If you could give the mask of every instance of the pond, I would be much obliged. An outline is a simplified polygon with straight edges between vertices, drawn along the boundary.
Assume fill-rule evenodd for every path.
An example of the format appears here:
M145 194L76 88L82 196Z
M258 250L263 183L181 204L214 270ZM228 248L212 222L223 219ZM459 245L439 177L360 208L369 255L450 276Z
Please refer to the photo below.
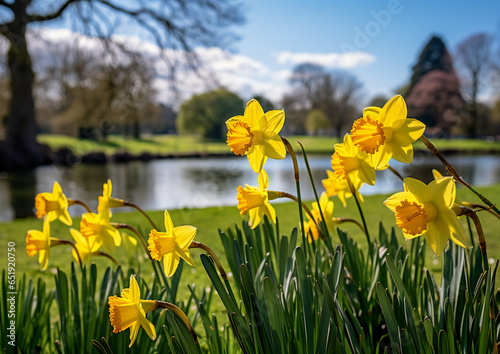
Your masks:
M113 183L113 196L134 202L147 210L202 207L211 206L236 205L236 190L238 186L247 184L257 186L257 175L251 170L245 157L226 157L222 158L157 160L148 162L111 163L104 165L81 165L70 168L52 165L40 167L32 171L19 174L0 173L0 221L7 221L17 217L33 216L35 195L40 192L51 192L53 181L58 180L67 196L84 201L95 211L98 196L102 194L102 185L109 177ZM457 155L449 158L450 162L469 183L478 186L500 183L500 156L463 156ZM296 194L291 158L287 157L284 161L268 160L265 167L270 179L269 189ZM429 182L432 178L431 169L436 168L444 173L444 168L434 156L416 154L413 164L408 165L395 162L390 164L404 176L410 176ZM402 182L390 172L391 171L378 171L375 186L364 185L361 191L363 195L389 193L402 190ZM323 190L321 180L327 177L325 170L330 168L330 156L310 156L309 160L318 191ZM302 185L302 196L304 200L310 200L314 198L303 160L300 160ZM83 211L76 207L69 210L77 215Z

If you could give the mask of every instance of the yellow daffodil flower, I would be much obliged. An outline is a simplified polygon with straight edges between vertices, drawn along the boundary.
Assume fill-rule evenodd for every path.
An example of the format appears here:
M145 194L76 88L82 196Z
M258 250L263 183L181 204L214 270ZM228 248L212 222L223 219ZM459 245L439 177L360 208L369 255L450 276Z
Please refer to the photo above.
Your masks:
M58 182L54 182L53 187L52 193L39 193L35 198L35 206L37 210L36 217L41 218L45 215L49 222L51 222L58 219L66 225L71 226L72 224L72 220L69 214L67 209L69 205L68 200L64 194Z
M189 248L196 234L196 227L186 225L173 228L173 223L167 210L165 210L164 219L166 232L159 232L154 229L150 232L148 241L150 253L152 258L159 261L163 258L164 270L167 277L173 276L178 266L180 259L181 258L190 265L194 267L195 264L189 252Z
M80 225L80 231L83 237L96 237L97 241L98 242L102 243L102 247L109 253L113 252L116 246L120 246L121 242L121 236L119 230L110 224L107 214L86 213L82 215L82 219Z
M438 170L434 169L432 171L434 179L436 180L442 178L450 178L448 177L444 177ZM471 203L466 203L464 204L456 195L454 203L455 205L469 207ZM468 204L470 204L469 205L465 205Z
M321 215L317 202L313 202L311 212L314 218L314 221L307 213L308 222L305 224L304 229L310 243L318 239L319 235L316 225L323 221ZM323 192L320 198L320 204L322 213L325 220L326 226L329 230L334 225L333 216L332 218L333 213L334 205L333 201L330 201L327 195L327 193Z
M155 301L140 299L140 289L134 275L131 275L130 280L130 289L124 289L120 297L116 296L111 296L108 300L111 325L113 326L113 333L118 333L127 329L130 328L130 343L129 348L133 345L137 338L140 327L144 329L147 334L152 340L156 340L156 333L154 325L150 321L146 319L146 313L151 311L157 308Z
M396 224L401 228L406 239L411 239L424 234L428 243L432 250L436 255L440 255L444 249L449 239L462 247L466 247L467 242L461 226L455 213L452 209L456 195L456 189L454 181L451 177L443 177L431 182L427 185L422 182L412 178L405 178L404 183L404 192L397 193L387 199L384 203L389 209L395 213L396 220Z
M262 170L259 174L259 187L255 187L247 185L245 187L239 186L237 190L238 209L240 210L240 214L243 215L249 214L249 224L253 230L257 227L264 215L265 215L274 223L276 223L276 213L274 208L269 203L269 197L267 189L269 181L268 176L265 170Z
M333 171L327 170L328 179L322 179L322 183L325 189L327 196L329 197L337 195L345 208L346 206L346 199L352 196L352 194L347 182L347 180L339 180ZM353 181L351 177L351 181L357 193L357 196L360 201L363 202L363 198L359 191L363 183L360 179Z
M71 234L76 243L75 244L76 249L77 249L83 263L85 263L91 258L94 253L98 251L102 245L102 241L95 236L83 237L81 233L75 229L70 229ZM80 264L78 256L75 250L73 248L73 255L76 261Z
M50 223L48 218L45 218L43 224L43 231L35 230L29 230L27 234L26 241L26 250L29 256L32 257L37 253L39 254L39 262L41 265L41 270L45 270L47 268L49 260L51 239L50 234Z
M335 151L332 157L331 163L332 169L335 173L335 175L339 181L345 181L348 176L353 184L359 180L370 185L374 185L375 181L375 171L372 165L369 157L367 153L358 149L354 144L350 136L346 134L344 138L343 143L337 144L334 147Z
M112 208L124 206L124 201L121 199L111 197L112 189L112 183L110 179L108 179L107 183L103 184L103 195L99 197L98 212L104 215L109 215L111 218L111 211L108 209Z
M407 118L407 109L405 101L401 95L397 95L392 98L385 104L383 108L375 107L364 108L363 117L355 121L350 134L353 142L359 149L371 155L373 166L377 169L381 169L388 164L391 157L398 161L405 163L411 163L413 159L413 150L412 143L421 137L425 129L425 124L416 119Z
M273 110L265 113L257 100L253 99L247 103L243 116L236 116L225 122L228 129L227 138L227 144L236 155L247 155L251 167L255 173L259 173L262 169L268 157L274 159L284 159L286 154L286 150L283 142L278 134L283 127L285 116L283 110Z

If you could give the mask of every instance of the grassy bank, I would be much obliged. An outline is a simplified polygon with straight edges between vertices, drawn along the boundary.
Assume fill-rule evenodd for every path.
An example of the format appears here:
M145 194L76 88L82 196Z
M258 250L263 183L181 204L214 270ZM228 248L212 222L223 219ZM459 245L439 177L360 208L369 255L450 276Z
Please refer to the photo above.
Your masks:
M131 139L118 136L109 136L106 142L99 142L59 135L45 135L38 136L39 141L48 145L55 150L66 146L79 156L94 152L103 152L108 155L120 152L128 152L134 154L148 153L157 154L200 153L231 153L224 141L208 140L195 136L165 135L156 135L143 139ZM483 140L462 139L458 140L432 139L438 149L468 152L500 152L500 142L490 142ZM333 146L339 140L333 137L299 136L288 136L288 140L293 143L298 140L304 145L306 151L321 154L332 154ZM416 150L425 150L423 143L419 142L413 145Z
M44 272L40 272L37 257L29 258L25 250L25 240L27 229L41 229L42 221L35 218L26 218L0 224L0 247L4 256L7 247L7 243L12 241L16 243L16 271L19 277L24 272L30 277L43 276L53 285L53 275L58 267L70 271L69 263L73 260L70 248L63 246L51 249L49 268ZM196 239L211 246L217 254L223 255L223 249L217 232L218 228L225 229L246 220L240 216L236 207L216 207L200 209L188 209L172 210L171 215L175 226L188 224L198 228ZM382 203L388 195L365 196L364 210L372 237L376 237L380 220L388 230L394 225L394 216ZM500 240L497 236L500 221L484 211L480 216L485 231L489 257L497 259L500 255ZM289 235L292 228L298 226L298 215L296 203L281 203L275 205L279 221L280 234L285 234ZM152 269L149 261L143 257L144 252L139 243L134 254L128 255L123 248L118 249L115 256L123 265L131 264L140 274L152 274ZM184 268L184 284L195 283L199 286L208 286L209 282L199 260L199 250L191 250L197 265L194 269L188 266ZM111 221L126 223L136 227L146 236L152 228L139 213L133 212L115 212ZM348 200L348 205L344 209L337 198L333 198L335 205L334 215L340 217L351 217L359 220L359 214L352 199ZM354 224L341 224L340 228L348 230L352 236L359 244L360 249L366 247L365 237ZM67 226L56 221L51 224L51 235L58 238L71 239ZM500 185L478 189L494 202L500 200ZM477 197L464 188L460 188L458 193L460 198L465 201L478 202ZM429 248L427 253L430 260L429 266L436 272L440 271L439 260L442 258L433 256ZM163 229L163 211L153 211L149 213L154 221L159 227ZM94 258L101 271L107 266L113 265L108 259ZM78 229L80 219L75 217L72 224ZM397 236L403 241L401 231L397 228ZM464 219L464 230L468 229ZM334 243L338 240L334 235Z

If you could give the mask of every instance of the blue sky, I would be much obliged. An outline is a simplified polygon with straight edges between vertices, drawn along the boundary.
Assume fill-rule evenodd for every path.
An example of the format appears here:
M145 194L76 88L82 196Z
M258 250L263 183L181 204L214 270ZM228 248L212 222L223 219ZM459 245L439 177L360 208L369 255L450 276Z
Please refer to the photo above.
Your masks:
M304 60L315 60L326 65L329 70L341 69L347 70L356 76L364 85L363 89L365 104L377 94L392 95L395 89L406 83L411 74L411 69L423 47L433 34L441 35L451 53L461 40L474 33L487 32L496 35L496 49L500 54L500 1L487 0L474 2L462 0L430 1L404 0L364 1L330 0L249 0L242 2L247 22L233 28L241 40L233 44L229 52L213 49L200 51L207 64L219 79L221 84L237 92L246 100L257 94L264 94L278 103L280 98L288 89L287 79L294 66ZM181 90L186 98L195 92L206 90L206 85L202 84L191 75L186 74L182 79L186 85ZM125 36L138 35L143 39L141 32L127 24L116 32ZM49 23L52 29L68 28L71 21L66 15L66 20ZM160 93L167 89L167 84L159 81L157 86ZM126 40L141 50L147 50L136 42ZM57 33L54 38L68 38Z
M342 52L342 43L355 45L355 40L365 46L359 49L374 56L375 60L371 63L350 69L364 84L366 95L371 96L379 92L388 95L409 79L411 68L421 50L432 34L441 35L451 52L461 40L474 33L487 32L497 34L497 45L500 40L500 1L422 1L410 0L390 1L302 0L254 0L246 4L247 23L238 31L242 37L237 46L239 53L249 56L266 64L275 69L279 69L273 57L273 52L285 51L319 53ZM364 33L368 40L362 41L360 32ZM386 16L389 12L390 19Z

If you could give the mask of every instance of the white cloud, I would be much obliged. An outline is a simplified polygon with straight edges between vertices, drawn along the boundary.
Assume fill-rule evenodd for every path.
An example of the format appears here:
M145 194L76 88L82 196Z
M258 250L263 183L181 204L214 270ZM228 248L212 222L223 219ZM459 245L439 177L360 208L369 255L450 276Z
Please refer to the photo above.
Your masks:
M300 52L296 53L287 51L274 53L277 63L281 64L285 64L289 63L293 64L310 63L321 65L328 68L339 68L346 69L368 64L375 61L375 57L371 54L364 52L352 52L338 53L334 52L330 53L314 53Z

